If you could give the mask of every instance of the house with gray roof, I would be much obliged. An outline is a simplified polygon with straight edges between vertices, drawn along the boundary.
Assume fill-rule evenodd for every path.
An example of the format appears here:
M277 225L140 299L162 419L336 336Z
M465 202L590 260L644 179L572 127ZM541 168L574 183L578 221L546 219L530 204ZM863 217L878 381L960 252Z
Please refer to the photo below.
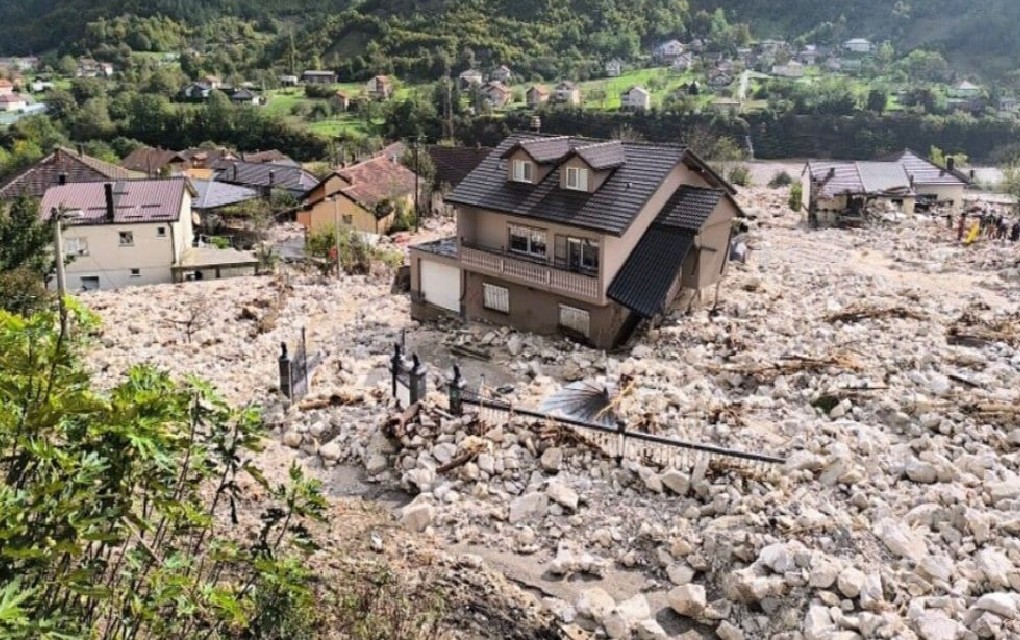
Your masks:
M596 346L607 348L626 340L640 323L690 305L724 276L734 218L742 216L733 187L686 147L677 145L515 133L496 147L445 198L456 208L457 236L410 247L413 318L427 320L446 314L511 326L520 330L546 334L560 333Z

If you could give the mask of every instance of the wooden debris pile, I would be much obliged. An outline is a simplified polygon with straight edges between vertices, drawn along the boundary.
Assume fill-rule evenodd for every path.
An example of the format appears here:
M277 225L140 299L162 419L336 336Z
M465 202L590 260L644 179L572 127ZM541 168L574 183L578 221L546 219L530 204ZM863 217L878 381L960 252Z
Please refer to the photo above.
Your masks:
M825 321L832 323L855 323L867 319L882 319L891 318L904 319L925 320L926 316L913 310L902 307L888 307L884 308L868 307L855 307L826 316Z
M277 277L274 281L275 294L267 298L259 298L247 305L242 306L238 319L254 321L253 337L273 331L277 325L280 313L286 305L294 287L282 277Z
M985 319L974 313L966 312L949 328L946 339L948 344L973 347L981 347L991 343L1002 342L1014 347L1020 347L1020 313L1011 314L1003 318Z
M821 373L829 370L848 371L858 371L863 368L856 359L848 353L842 352L830 356L820 357L798 356L782 356L777 363L762 363L758 362L723 366L710 366L709 369L715 372L723 372L736 373L753 378L759 383L770 383L780 376L785 376L801 373Z

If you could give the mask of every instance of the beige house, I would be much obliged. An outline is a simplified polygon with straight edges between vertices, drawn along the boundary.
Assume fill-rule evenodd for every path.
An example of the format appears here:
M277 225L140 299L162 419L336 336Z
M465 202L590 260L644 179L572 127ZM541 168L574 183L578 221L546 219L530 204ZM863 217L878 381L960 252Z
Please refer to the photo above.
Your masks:
M837 224L847 217L860 217L879 203L908 214L913 213L916 196L909 177L902 164L895 162L873 162L813 161L807 163L802 173L802 187L809 219L814 224L828 225Z
M69 184L48 188L41 201L41 214L48 218L56 211L65 211L64 252L74 260L66 267L68 291L120 288L126 286L168 283L173 281L173 268L184 264L185 252L193 243L191 200L195 192L184 178L172 179Z
M651 95L649 91L639 86L633 86L620 94L621 104L621 109L625 110L644 111L651 108Z
M377 75L370 79L366 86L367 93L370 98L374 100L384 100L388 99L392 96L394 89L392 80L388 76L382 75Z
M304 208L297 213L296 220L314 234L333 229L337 224L370 234L381 235L388 233L399 209L413 209L415 174L391 157L381 156L351 166L338 169L322 180L306 194Z
M948 203L953 209L958 210L964 206L965 191L970 182L969 176L956 168L953 157L948 158L946 167L940 166L923 158L910 149L905 149L886 160L902 164L920 201Z
M526 102L529 109L536 109L542 105L549 101L551 95L549 90L539 85L534 85L526 91Z
M581 102L581 90L574 82L568 81L564 81L556 85L551 99L555 102L571 105L579 105Z
M505 140L445 198L457 208L457 236L410 247L412 316L423 321L447 313L544 334L563 333L599 347L610 347L626 339L643 319L652 319L695 302L703 290L719 281L725 270L734 218L742 214L733 197L735 190L691 152L681 146L518 134Z

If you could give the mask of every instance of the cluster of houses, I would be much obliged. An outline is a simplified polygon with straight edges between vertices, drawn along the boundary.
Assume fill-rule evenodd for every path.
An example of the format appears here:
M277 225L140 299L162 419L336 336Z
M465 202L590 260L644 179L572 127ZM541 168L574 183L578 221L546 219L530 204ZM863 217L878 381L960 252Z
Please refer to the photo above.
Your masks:
M242 232L250 223L237 206L281 192L289 194L297 205L281 214L297 220L313 233L337 224L368 234L387 234L398 212L410 206L418 183L414 174L397 161L403 151L402 145L392 145L372 157L340 167L322 180L303 169L301 165L276 150L245 153L222 148L192 148L179 151L140 146L117 166L86 155L83 150L58 147L42 160L0 184L0 201L23 197L39 199L43 217L59 216L65 226L63 251L72 259L66 270L69 290L108 289L136 285L215 279L255 273L259 262L254 253L236 241L237 247L219 248L203 232L212 229Z
M226 95L234 104L247 104L259 106L266 104L266 98L257 91L254 83L243 83L238 87L225 86L218 76L209 74L197 81L187 85L180 90L178 96L181 101L190 102L200 102L207 101L215 91Z

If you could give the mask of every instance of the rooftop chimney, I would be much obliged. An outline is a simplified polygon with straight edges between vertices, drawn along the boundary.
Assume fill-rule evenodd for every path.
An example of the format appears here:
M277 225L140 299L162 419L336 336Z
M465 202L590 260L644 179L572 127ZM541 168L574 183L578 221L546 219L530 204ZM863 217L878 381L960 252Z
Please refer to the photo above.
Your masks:
M80 143L77 146L78 156L82 158L85 154L84 153L84 144Z
M537 115L531 117L531 131L536 134L540 133L541 129L541 118Z
M114 206L113 187L114 187L112 183L105 183L104 186L106 209L106 218L108 222L113 222L115 209Z
M275 171L271 169L268 173L268 182L271 187L275 184Z
M62 172L58 175L58 185L64 186L67 182L67 177L66 173Z
M946 168L949 172L953 172L955 168L955 158L952 156L946 156Z

